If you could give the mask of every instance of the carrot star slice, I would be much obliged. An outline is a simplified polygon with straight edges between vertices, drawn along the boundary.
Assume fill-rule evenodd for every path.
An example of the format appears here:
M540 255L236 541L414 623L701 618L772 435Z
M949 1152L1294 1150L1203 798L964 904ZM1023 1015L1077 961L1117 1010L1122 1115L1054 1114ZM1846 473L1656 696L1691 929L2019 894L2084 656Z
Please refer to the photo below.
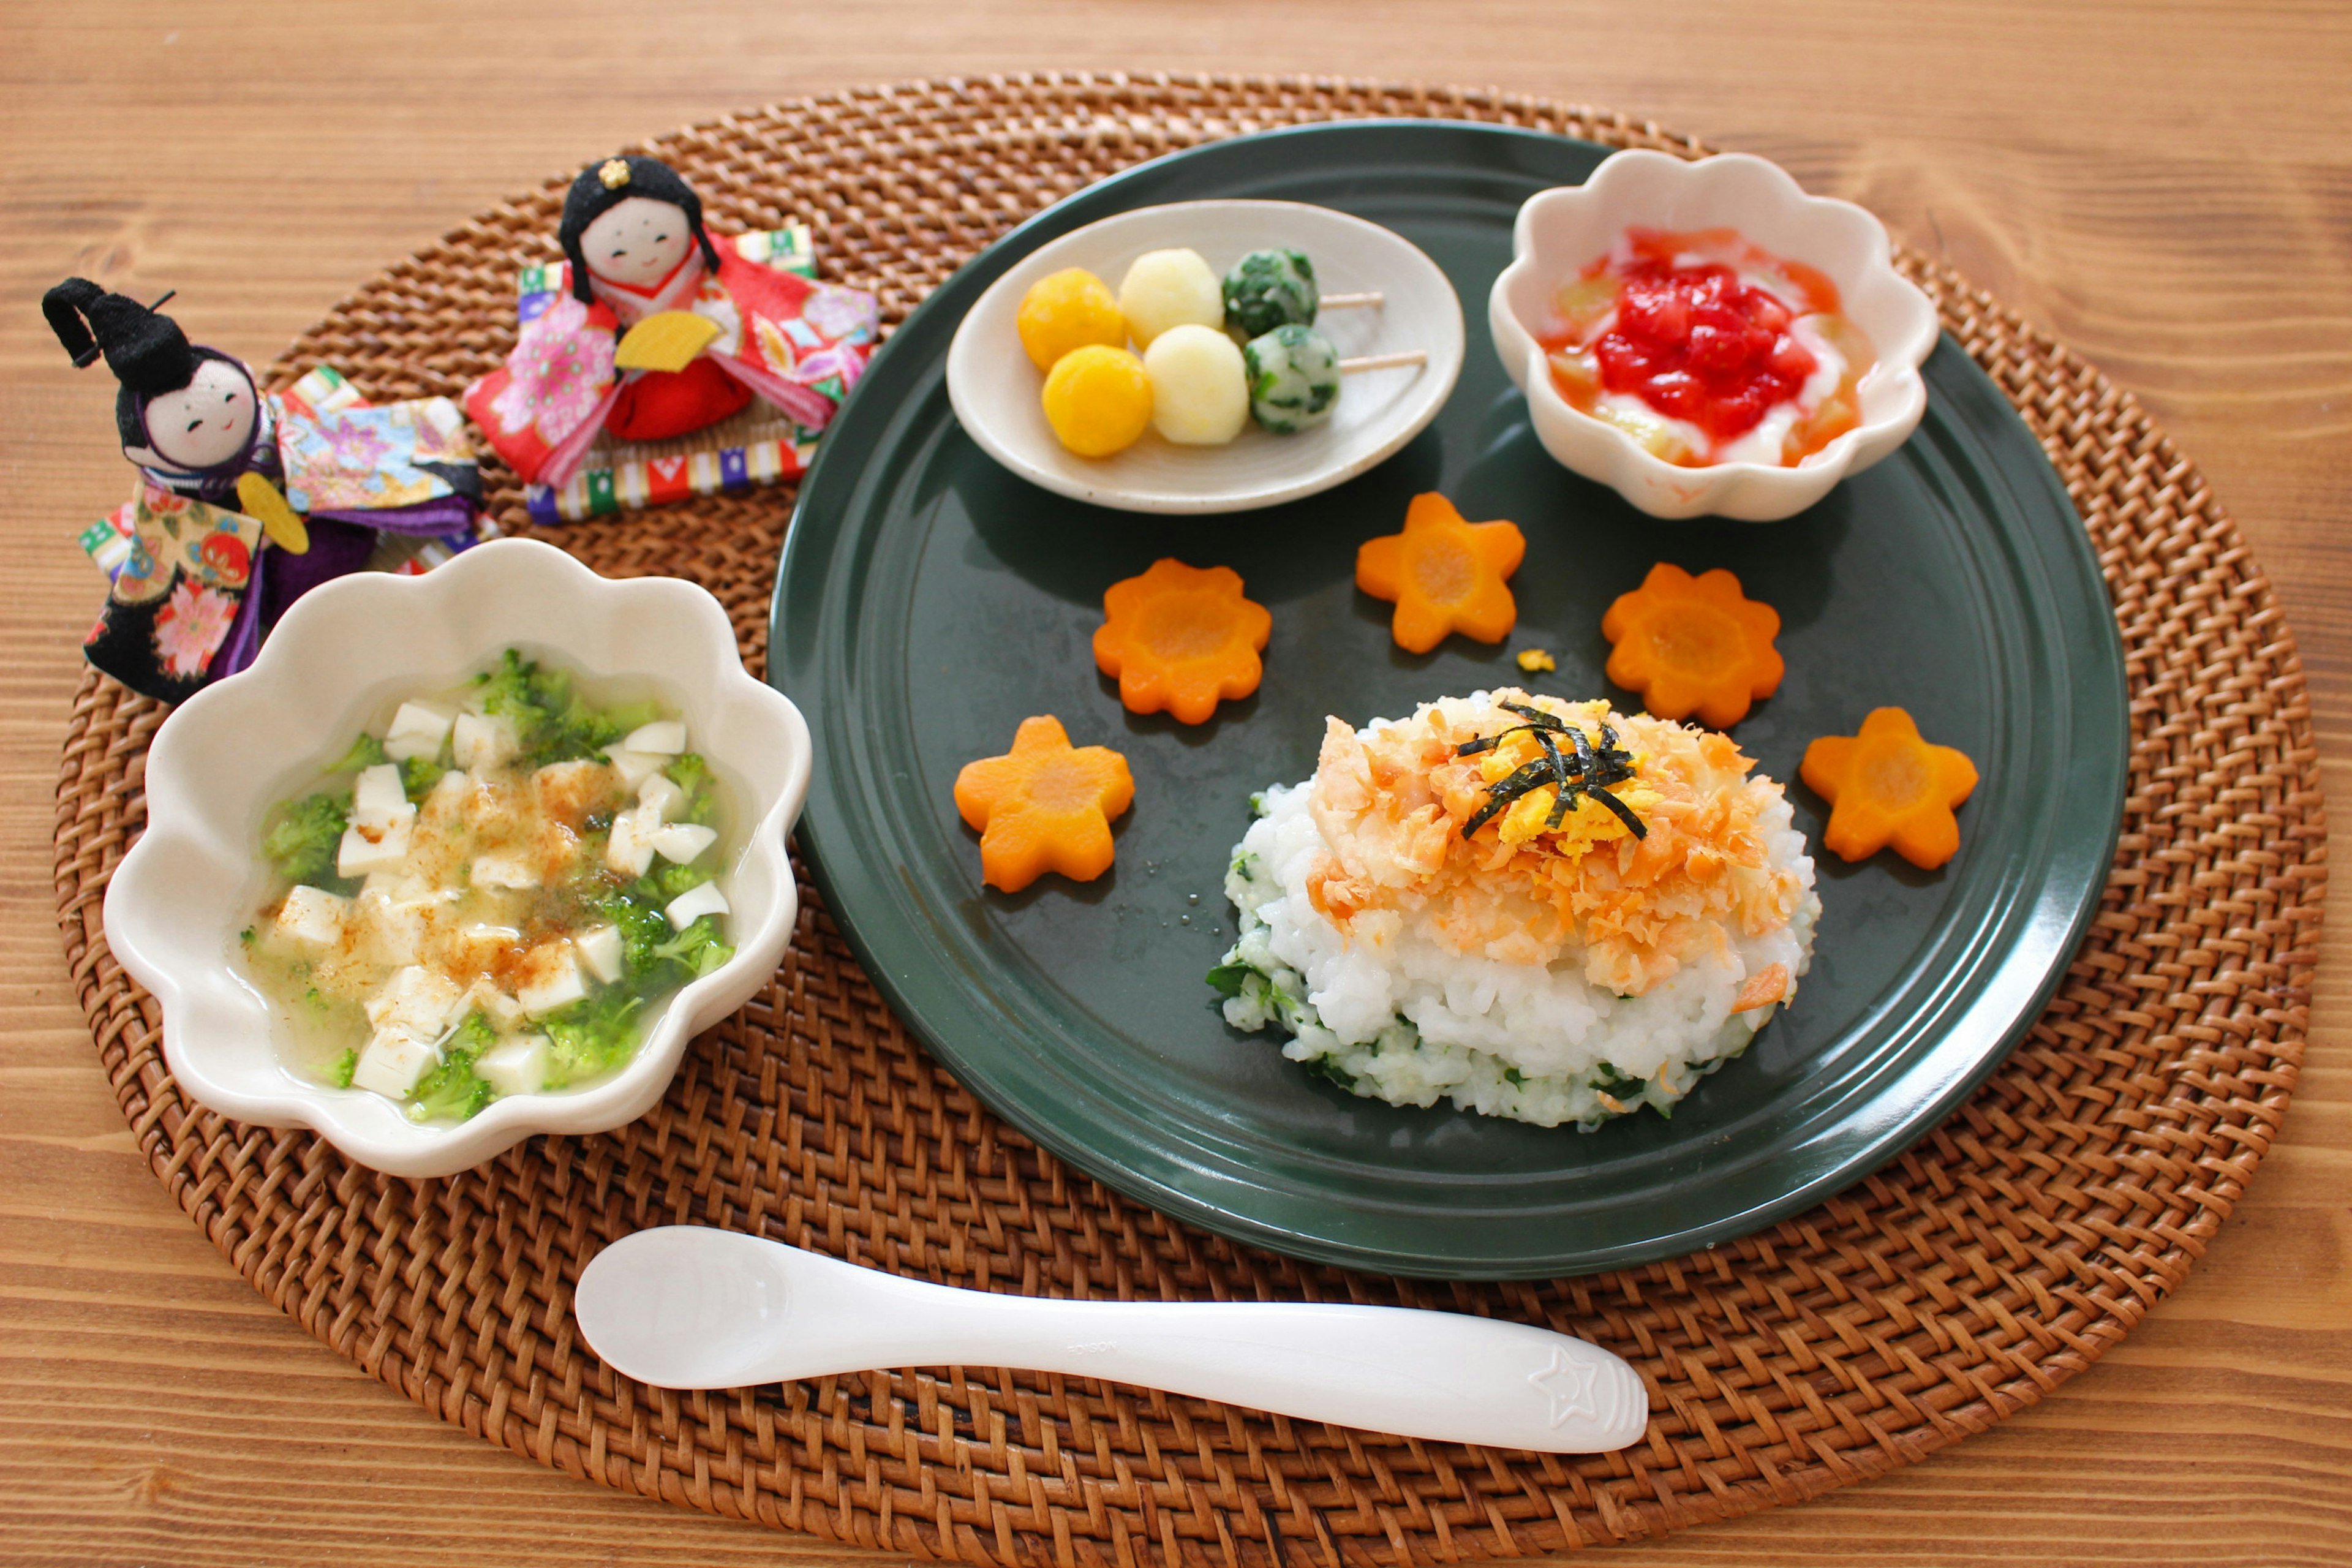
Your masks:
M1695 577L1670 563L1654 565L1640 587L1615 599L1603 619L1601 631L1613 647L1605 672L1618 685L1641 693L1651 714L1677 721L1695 713L1710 728L1727 729L1747 716L1754 700L1773 695L1784 676L1784 661L1773 645L1780 621L1772 607L1746 598L1736 575L1719 567Z
M1822 844L1848 861L1859 861L1891 845L1901 857L1926 870L1945 865L1958 849L1959 833L1954 809L1969 797L1979 777L1974 765L1961 751L1925 742L1906 710L1892 706L1872 710L1855 736L1820 737L1809 746L1800 771L1804 783L1833 805Z
M1092 881L1109 868L1115 856L1108 821L1125 812L1132 802L1133 785L1128 763L1120 752L1100 746L1072 748L1061 721L1050 715L1024 719L1008 754L974 761L961 770L953 791L963 821L980 833L983 881L1007 893L1019 891L1050 869L1077 881Z
M1516 602L1506 582L1525 557L1525 539L1517 525L1507 521L1469 523L1445 497L1431 491L1412 498L1402 532L1369 540L1360 549L1355 581L1364 593L1396 605L1391 633L1397 644L1412 653L1427 653L1454 631L1486 644L1503 641L1516 624Z
M1263 678L1260 655L1270 637L1271 616L1263 606L1243 596L1244 580L1228 567L1194 568L1167 557L1143 574L1114 584L1104 595L1106 623L1096 632L1092 647L1101 672L1118 680L1122 705L1138 715L1166 711L1186 725L1207 721L1221 700L1235 700L1255 692Z

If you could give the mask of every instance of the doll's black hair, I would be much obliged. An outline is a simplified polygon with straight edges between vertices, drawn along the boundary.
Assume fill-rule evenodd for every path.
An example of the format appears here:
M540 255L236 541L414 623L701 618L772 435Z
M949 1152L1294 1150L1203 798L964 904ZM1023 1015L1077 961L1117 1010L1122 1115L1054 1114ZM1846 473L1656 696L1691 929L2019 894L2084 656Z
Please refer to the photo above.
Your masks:
M41 303L44 316L78 368L86 368L102 356L120 384L116 407L118 431L124 447L151 445L142 416L148 399L188 386L202 361L215 358L244 369L235 359L215 350L190 343L175 321L156 310L81 278L70 278L47 291ZM156 306L172 298L167 292Z
M642 196L681 207L708 267L715 273L719 266L719 254L704 226L700 200L689 185L669 166L651 157L631 155L606 159L587 168L575 179L567 194L558 236L570 266L572 293L582 303L593 303L593 293L583 247L583 230L597 217L627 198Z

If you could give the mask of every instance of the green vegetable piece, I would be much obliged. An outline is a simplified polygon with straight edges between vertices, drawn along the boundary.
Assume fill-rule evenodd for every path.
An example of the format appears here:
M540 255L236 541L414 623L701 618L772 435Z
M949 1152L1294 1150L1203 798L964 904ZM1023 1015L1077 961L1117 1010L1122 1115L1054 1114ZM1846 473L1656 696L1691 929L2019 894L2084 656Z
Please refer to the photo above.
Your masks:
M450 771L430 758L416 757L403 760L399 765L404 790L411 803L421 804L444 774Z
M677 964L688 972L687 978L698 978L713 972L733 957L734 949L721 942L716 916L708 915L699 917L668 941L656 946L652 952L656 960Z
M328 1074L329 1081L336 1088L348 1088L352 1085L359 1058L359 1051L355 1047L346 1049L330 1068Z
M1312 326L1319 309L1319 292L1310 258L1296 249L1259 249L1244 256L1224 277L1221 286L1227 326L1246 338L1255 338L1286 325Z
M600 1073L625 1061L637 1046L639 1032L635 1016L645 999L616 986L573 1004L541 1021L551 1046L547 1088L555 1088Z
M1205 976L1206 983L1225 998L1234 998L1240 995L1247 980L1258 973L1252 966L1239 963L1225 963L1213 967Z
M689 796L686 807L673 819L711 826L717 805L715 782L706 760L698 753L688 752L677 755L666 771L672 781Z
M486 711L509 718L516 727L524 765L533 767L580 758L602 760L603 752L629 731L614 715L622 710L601 712L583 702L572 689L569 673L546 668L522 658L519 650L510 647L503 653L499 668L476 678Z
M712 858L707 853L693 862L682 864L664 862L656 865L629 888L631 895L661 909L687 891L713 879L713 869L702 862Z
M443 1044L443 1060L421 1079L412 1091L406 1114L414 1121L468 1119L497 1099L496 1089L475 1070L475 1063L482 1052L496 1043L496 1034L479 1013L471 1013Z
M380 739L371 734L363 732L357 736L347 753L327 771L333 773L356 773L371 766L380 765L390 760Z
M1328 420L1341 396L1339 355L1328 339L1307 325L1283 325L1250 341L1243 349L1253 417L1267 431L1280 435L1296 434Z
M351 800L349 793L321 793L281 803L274 810L263 837L263 853L280 875L292 882L340 892L355 884L335 875L339 843L347 825Z

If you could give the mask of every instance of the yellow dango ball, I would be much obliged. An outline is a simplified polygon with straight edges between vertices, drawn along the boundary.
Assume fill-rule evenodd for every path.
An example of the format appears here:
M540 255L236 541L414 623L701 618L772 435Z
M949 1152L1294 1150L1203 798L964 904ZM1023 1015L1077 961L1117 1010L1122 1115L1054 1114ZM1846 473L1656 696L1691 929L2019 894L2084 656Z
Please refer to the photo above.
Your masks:
M1033 284L1024 296L1016 318L1017 331L1025 352L1041 371L1050 372L1063 356L1079 348L1096 344L1118 349L1126 342L1127 329L1118 303L1106 283L1085 268L1070 268L1052 274Z
M1151 384L1140 359L1123 349L1091 343L1062 355L1048 374L1042 395L1044 411L1059 441L1071 452L1086 458L1108 457L1135 443L1150 422L1153 405Z

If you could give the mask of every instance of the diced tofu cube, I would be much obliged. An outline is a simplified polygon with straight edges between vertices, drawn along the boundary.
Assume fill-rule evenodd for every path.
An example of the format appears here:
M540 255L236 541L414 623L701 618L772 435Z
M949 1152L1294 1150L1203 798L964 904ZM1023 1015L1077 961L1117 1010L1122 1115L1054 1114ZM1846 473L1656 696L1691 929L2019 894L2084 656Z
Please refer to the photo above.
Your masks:
M522 946L522 933L517 928L484 922L465 925L456 934L451 943L450 955L460 969L478 972L494 968L504 954Z
M444 974L414 963L396 971L363 1006L370 1024L379 1034L401 1029L422 1037L427 1043L436 1039L455 1019L466 998L466 991Z
M622 978L625 954L623 936L615 926L605 925L592 929L574 939L581 961L600 982L610 984Z
M481 1055L475 1062L476 1070L501 1095L539 1093L544 1089L549 1068L549 1042L543 1035L526 1035L504 1040Z
M353 901L348 923L360 941L355 944L371 962L398 967L415 964L419 957L419 928L398 910L404 902L382 889L372 885L362 889Z
M642 726L623 739L622 747L632 751L674 756L686 750L686 729L682 721L660 721Z
M361 1055L352 1073L352 1085L395 1099L406 1098L421 1077L440 1060L440 1053L432 1041L436 1037L397 1026L379 1028Z
M463 771L454 769L441 773L420 807L421 821L433 825L438 831L446 832L463 823L468 800L474 790L474 781Z
M697 919L705 915L724 915L730 912L729 903L715 882L706 882L688 890L670 902L663 911L675 929L683 931Z
M607 772L602 765L584 758L541 766L533 775L533 788L541 812L571 826L577 827L591 811L611 796Z
M555 1011L586 996L586 985L572 945L568 941L559 940L541 943L526 954L520 966L522 983L517 988L515 996L525 1013L534 1016Z
M386 755L396 761L436 757L452 727L452 715L448 710L413 701L401 704L383 742Z
M390 763L365 768L357 777L349 821L354 826L385 827L415 813L407 797L398 765Z
M718 835L715 829L694 824L670 824L658 828L648 837L654 849L665 858L681 864L692 862L716 841Z
M662 827L658 818L643 805L614 816L604 855L607 869L633 879L646 875L655 853L651 837Z
M670 760L663 754L637 751L623 746L609 749L606 754L612 769L625 790L635 790L648 778L660 773Z
M471 861L468 879L476 886L513 889L527 889L540 887L541 879L538 867L529 854L510 850L480 854Z
M275 924L276 934L288 941L311 947L329 947L340 942L352 901L312 886L298 885L287 892Z
M505 1031L513 1028L524 1016L519 1002L487 979L478 979L467 994L467 1002L472 1007L481 1012L495 1029Z
M520 750L519 735L513 721L502 715L490 716L466 712L456 716L452 739L453 758L459 768L485 771L494 769L512 759Z
M415 816L415 807L408 807L407 815L385 826L369 827L355 823L346 828L338 846L337 874L346 878L362 878L379 871L395 871L407 860Z
M657 773L645 779L638 788L638 799L640 804L653 809L658 818L664 821L673 820L688 800L687 793L665 773Z

